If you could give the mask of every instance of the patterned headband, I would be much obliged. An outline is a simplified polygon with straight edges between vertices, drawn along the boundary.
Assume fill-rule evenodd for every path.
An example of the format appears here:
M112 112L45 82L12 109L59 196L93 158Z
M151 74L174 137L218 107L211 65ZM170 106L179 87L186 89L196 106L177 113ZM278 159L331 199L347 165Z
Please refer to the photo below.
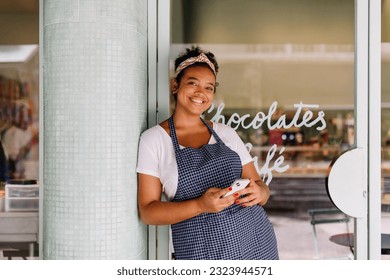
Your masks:
M216 72L214 64L213 64L203 52L196 57L191 57L180 63L176 70L175 75L176 78L180 72L184 69L195 63L199 62L203 63L207 63L209 67L210 67L216 77Z

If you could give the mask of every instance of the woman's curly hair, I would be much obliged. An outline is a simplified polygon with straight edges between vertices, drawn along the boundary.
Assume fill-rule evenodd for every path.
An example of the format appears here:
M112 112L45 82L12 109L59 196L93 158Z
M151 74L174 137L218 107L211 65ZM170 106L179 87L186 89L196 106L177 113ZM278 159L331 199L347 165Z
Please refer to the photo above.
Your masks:
M202 50L199 46L196 46L192 45L191 48L188 48L177 57L175 61L175 71L181 63L187 59L192 57L196 57L198 56L202 53L204 53L210 61L210 62L214 64L215 70L216 75L218 72L219 67L214 54L210 52ZM180 84L181 79L186 69L184 69L175 78L177 83ZM189 67L196 65L205 65L209 67L207 63L201 62L197 62L192 65Z

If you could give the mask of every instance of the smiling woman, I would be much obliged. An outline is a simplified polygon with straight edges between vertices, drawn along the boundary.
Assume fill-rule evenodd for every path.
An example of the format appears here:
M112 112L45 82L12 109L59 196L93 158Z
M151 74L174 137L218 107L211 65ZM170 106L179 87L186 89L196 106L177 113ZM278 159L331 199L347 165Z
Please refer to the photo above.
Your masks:
M227 125L204 120L200 117L212 104L217 83L218 65L213 54L195 46L178 56L175 62L175 76L171 84L172 93L175 99L175 110L170 118L144 132L140 138L139 157L137 171L139 175L139 185L138 200L140 215L144 223L156 225L166 224L171 225L175 259L279 259L274 231L263 208L270 195L268 187L258 176L253 161L244 144L235 131ZM249 178L251 183L245 188L225 197L223 196L232 190L231 184L238 178ZM168 201L160 201L163 192L167 195Z

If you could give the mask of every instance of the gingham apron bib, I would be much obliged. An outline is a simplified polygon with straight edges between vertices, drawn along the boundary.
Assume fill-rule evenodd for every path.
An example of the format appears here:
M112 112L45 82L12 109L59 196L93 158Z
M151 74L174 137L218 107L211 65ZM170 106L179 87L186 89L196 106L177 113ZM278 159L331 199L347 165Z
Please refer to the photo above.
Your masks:
M176 259L198 259L202 260L213 259L278 259L277 245L273 229L263 208L259 205L251 207L244 207L235 204L218 213L204 213L171 226L174 251ZM206 122L202 120L216 140L216 144L207 144L198 149L188 147L180 149L172 116L169 123L171 137L175 152L178 169L178 185L173 201L183 201L199 197L210 187L226 188L236 179L241 178L242 166L239 155L226 146L216 133Z

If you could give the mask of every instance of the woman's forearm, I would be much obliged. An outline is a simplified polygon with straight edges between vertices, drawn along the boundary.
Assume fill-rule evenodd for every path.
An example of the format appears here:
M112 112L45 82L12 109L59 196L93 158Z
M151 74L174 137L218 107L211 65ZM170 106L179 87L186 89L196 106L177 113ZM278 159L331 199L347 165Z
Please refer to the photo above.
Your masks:
M141 220L145 223L151 225L168 225L177 223L196 216L203 213L201 206L198 199L194 199L181 202L176 202L154 201L144 206L140 207L140 212Z

